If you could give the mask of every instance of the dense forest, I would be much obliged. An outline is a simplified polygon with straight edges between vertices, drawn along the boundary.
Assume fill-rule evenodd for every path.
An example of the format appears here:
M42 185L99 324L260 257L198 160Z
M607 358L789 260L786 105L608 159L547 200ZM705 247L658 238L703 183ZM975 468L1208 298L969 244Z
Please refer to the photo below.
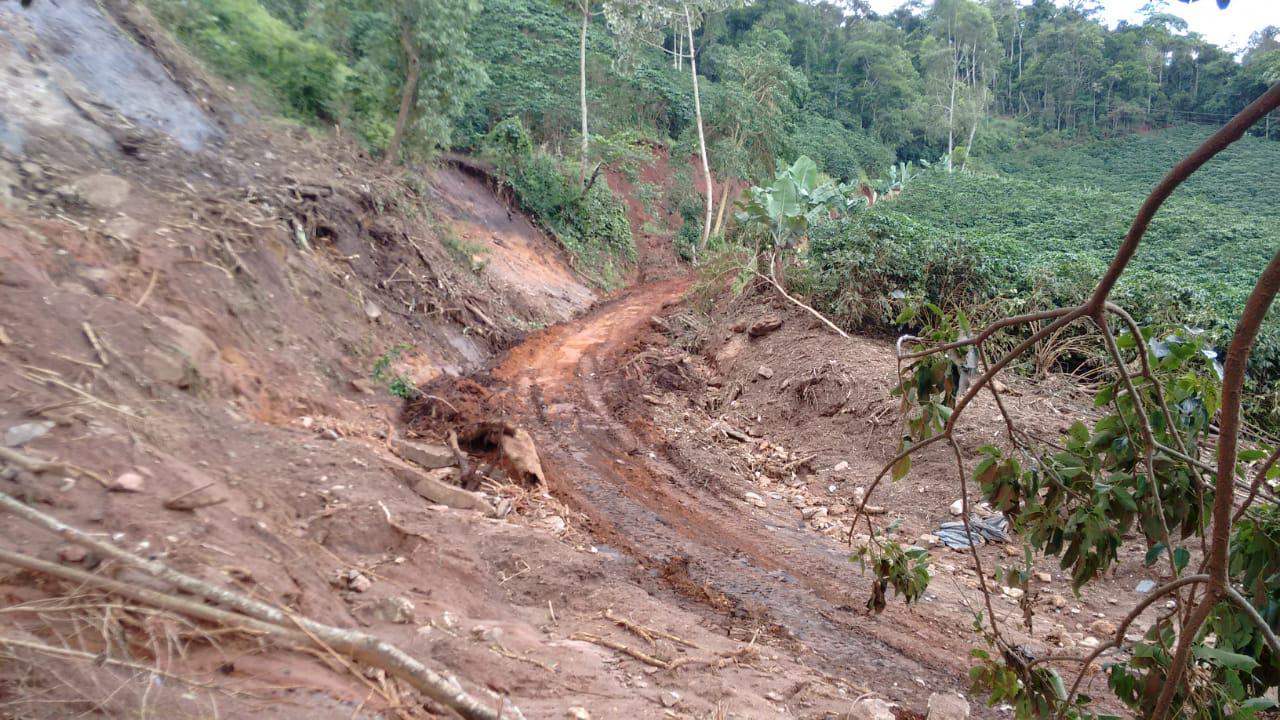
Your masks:
M893 160L935 159L958 149L981 157L1021 141L1050 143L1106 137L1180 123L1219 124L1280 76L1280 27L1259 28L1239 58L1205 40L1175 15L1151 11L1143 23L1109 29L1077 3L955 0L910 3L879 17L858 0L831 2L702 0L694 4L692 41L675 3L613 3L616 8L650 8L639 34L607 21L612 4L581 0L417 0L387 4L342 0L158 0L153 3L161 17L231 74L253 80L278 97L291 114L340 123L356 132L374 152L384 153L393 139L407 79L415 75L408 139L415 150L471 146L498 121L519 116L537 140L565 152L581 134L579 79L585 79L589 134L605 139L627 131L688 144L694 116L689 63L697 63L708 144L715 171L748 175L773 168L771 157L821 149L824 170L841 177L880 173ZM1280 137L1280 121L1258 132Z

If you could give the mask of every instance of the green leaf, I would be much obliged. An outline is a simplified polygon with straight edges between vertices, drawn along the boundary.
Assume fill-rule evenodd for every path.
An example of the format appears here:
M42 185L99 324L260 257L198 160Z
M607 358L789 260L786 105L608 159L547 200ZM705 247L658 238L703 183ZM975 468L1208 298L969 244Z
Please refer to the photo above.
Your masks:
M1117 487L1113 489L1112 494L1122 508L1133 513L1137 511L1137 505L1131 493L1123 488Z
M1114 397L1114 386L1104 386L1097 394L1094 399L1094 405L1097 407L1101 407L1110 403Z
M907 455L895 462L891 471L893 480L896 481L901 479L907 475L911 467L911 457Z
M1173 552L1174 563L1178 572L1181 572L1188 565L1190 558L1190 553L1185 547L1178 547Z
M1049 676L1049 680L1055 696L1060 701L1066 701L1068 697L1067 691L1064 683L1059 673L1051 669L1048 672Z
M1148 550L1144 559L1144 564L1147 568L1153 566L1157 561L1166 548L1165 544L1161 542L1157 542Z
M1193 654L1198 660L1206 661L1225 668L1246 672L1251 672L1258 667L1258 663L1254 658L1241 654L1204 646L1198 646L1193 649Z
M1265 450L1257 449L1240 451L1237 458L1242 462L1254 462L1265 458L1269 455Z

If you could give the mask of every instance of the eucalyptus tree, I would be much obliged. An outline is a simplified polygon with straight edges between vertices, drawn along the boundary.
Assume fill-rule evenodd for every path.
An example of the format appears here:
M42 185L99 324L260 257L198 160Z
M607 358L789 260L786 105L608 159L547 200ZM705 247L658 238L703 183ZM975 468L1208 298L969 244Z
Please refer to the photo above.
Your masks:
M948 168L955 149L958 103L967 96L971 109L969 124L969 141L971 145L979 121L986 109L989 68L993 62L997 45L996 25L989 9L970 0L936 0L927 15L932 34L942 46L934 45L935 75L940 76L943 82L934 86L944 88L947 135L947 158Z
M705 188L705 218L698 246L699 251L705 249L711 230L714 211L714 191L707 151L697 64L697 49L694 32L702 24L709 13L720 11L739 4L741 0L608 0L603 7L606 20L615 34L618 50L617 60L620 67L630 67L639 51L648 46L661 48L661 36L669 27L683 28L688 50L683 56L689 63L699 148Z
M580 15L579 54L580 143L579 186L586 188L586 170L590 149L590 137L588 119L587 64L587 40L593 8L599 4L593 0L560 0L561 4L572 10Z

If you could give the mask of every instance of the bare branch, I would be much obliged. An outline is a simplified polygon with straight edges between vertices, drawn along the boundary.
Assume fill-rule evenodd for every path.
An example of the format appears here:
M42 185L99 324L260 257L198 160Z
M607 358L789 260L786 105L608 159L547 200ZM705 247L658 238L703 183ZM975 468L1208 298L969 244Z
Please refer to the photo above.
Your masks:
M53 517L25 505L6 493L0 492L0 507L7 510L68 540L135 567L182 590L234 609L245 616L233 615L237 622L282 637L298 637L301 644L307 644L307 636L288 627L295 624L362 662L397 676L427 696L453 709L468 720L497 720L501 717L511 719L519 717L519 711L504 700L495 708L481 702L461 688L456 681L437 673L390 643L362 632L332 627L309 619L292 616L273 606L178 572L159 562L145 559L64 523ZM183 600L187 605L187 614L227 623L226 612ZM144 591L151 594L142 602L170 602L181 599L152 591ZM118 585L108 588L124 596L140 599L141 588L125 586L137 592L130 594ZM0 559L17 564L24 556L4 551ZM101 578L86 573L82 580L106 588ZM39 571L57 575L53 570L70 570L54 564ZM210 618L209 611L225 614L217 619Z

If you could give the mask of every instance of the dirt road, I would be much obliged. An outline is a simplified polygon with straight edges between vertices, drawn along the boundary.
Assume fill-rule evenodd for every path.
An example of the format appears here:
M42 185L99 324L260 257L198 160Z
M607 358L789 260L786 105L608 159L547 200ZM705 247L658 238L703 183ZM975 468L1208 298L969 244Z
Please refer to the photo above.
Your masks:
M643 586L674 589L688 605L701 607L707 623L729 630L761 628L785 642L813 653L801 653L813 667L915 706L929 691L960 687L966 649L943 629L916 618L908 628L894 618L909 613L900 609L870 619L863 609L866 581L848 561L846 549L819 541L786 513L761 521L744 514L741 500L691 476L663 455L660 438L644 420L619 413L623 370L653 318L681 300L690 280L678 279L638 287L580 319L541 332L513 350L492 374L509 383L529 406L529 424L537 440L552 491L590 518L595 539L636 559L641 569L635 580Z

